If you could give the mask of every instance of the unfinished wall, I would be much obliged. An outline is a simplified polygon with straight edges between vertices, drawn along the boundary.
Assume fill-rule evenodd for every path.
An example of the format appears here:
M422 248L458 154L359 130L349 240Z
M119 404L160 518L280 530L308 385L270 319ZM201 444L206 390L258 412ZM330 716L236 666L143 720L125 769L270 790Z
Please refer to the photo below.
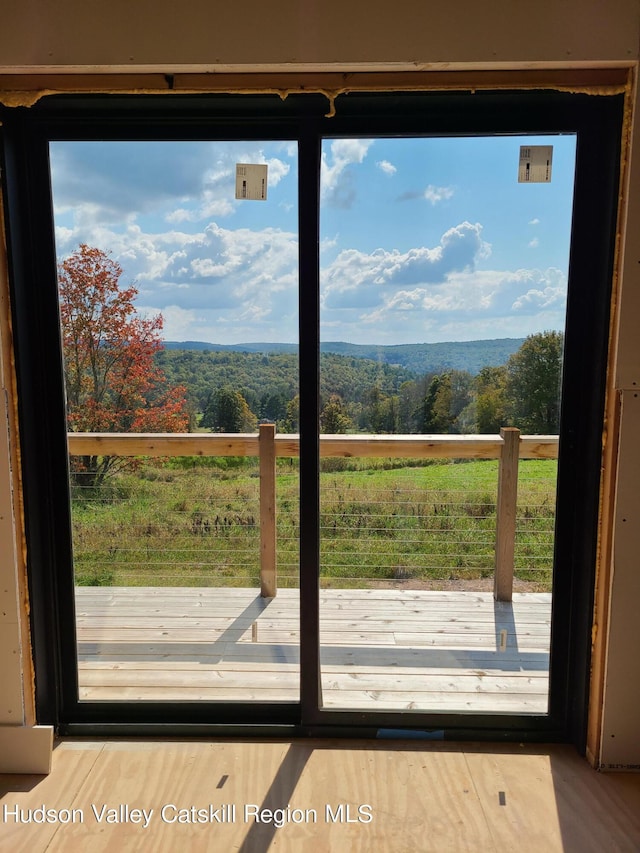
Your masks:
M203 0L176 3L165 0L113 0L109 4L88 0L58 0L54 4L35 0L9 0L3 4L0 32L0 70L37 68L99 70L151 68L169 73L177 69L266 68L295 64L306 67L355 66L452 67L459 65L533 64L567 62L591 65L607 62L636 60L638 53L638 0L539 0L533 5L525 0L461 1L455 5L417 0L281 0L275 5L249 0L241 5Z
M613 514L613 546L609 612L609 630L604 679L602 740L600 755L601 766L606 769L632 768L640 771L640 657L638 653L640 646L640 563L639 559L640 499L640 350L637 333L640 316L640 157L640 94L636 94L629 166L626 218L621 268L623 286L621 292L619 341L615 379L615 392L621 402L621 410L616 501Z
M8 397L6 387L1 383L0 388L0 541L3 545L0 562L0 682L4 685L0 699L0 725L22 724L25 718L23 706L22 659L19 613L18 578L18 559L13 509L14 505L10 464L9 441Z
M113 0L109 5L91 0L59 0L54 4L35 0L7 0L0 13L0 76L0 89L30 88L27 73L155 72L167 76L179 71L226 72L266 71L455 70L634 67L640 55L640 0L541 0L537 3L464 0L452 6L417 0L349 0L283 0L274 7L252 0L242 5L190 0L177 4L161 0ZM631 194L622 284L623 317L616 384L624 396L620 482L615 529L608 662L604 684L604 708L602 748L597 744L593 759L607 765L640 766L640 741L636 726L640 679L640 632L639 607L640 502L636 485L640 471L640 399L634 396L640 384L640 205L640 132L636 127L633 146ZM19 641L27 614L15 584L20 564L12 520L20 507L11 500L10 458L5 410L13 405L10 386L5 382L0 409L0 681L5 687L0 705L0 751L7 724L29 730L22 692L29 706L31 685L20 664Z

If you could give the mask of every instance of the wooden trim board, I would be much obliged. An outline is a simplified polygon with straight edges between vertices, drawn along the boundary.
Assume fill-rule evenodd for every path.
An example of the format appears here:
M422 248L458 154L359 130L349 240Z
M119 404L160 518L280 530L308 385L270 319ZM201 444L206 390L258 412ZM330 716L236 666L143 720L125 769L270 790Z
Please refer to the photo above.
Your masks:
M50 774L53 745L53 728L49 726L0 726L0 773L41 774Z

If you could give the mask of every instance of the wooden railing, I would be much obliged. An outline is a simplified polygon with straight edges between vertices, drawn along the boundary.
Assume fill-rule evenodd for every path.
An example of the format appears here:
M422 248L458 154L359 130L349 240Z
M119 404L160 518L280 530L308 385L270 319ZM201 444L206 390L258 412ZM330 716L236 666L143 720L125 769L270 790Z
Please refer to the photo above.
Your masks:
M512 597L518 484L518 464L520 459L550 459L558 457L558 436L550 435L523 436L517 428L504 428L496 435L320 435L320 457L357 457L499 459L494 582L494 595L497 600L510 601ZM220 434L68 433L69 455L88 456L105 455L160 457L185 456L251 456L260 458L260 567L262 597L274 597L277 591L276 510L276 457L297 457L299 453L299 435L276 434L274 424L261 424L257 434Z

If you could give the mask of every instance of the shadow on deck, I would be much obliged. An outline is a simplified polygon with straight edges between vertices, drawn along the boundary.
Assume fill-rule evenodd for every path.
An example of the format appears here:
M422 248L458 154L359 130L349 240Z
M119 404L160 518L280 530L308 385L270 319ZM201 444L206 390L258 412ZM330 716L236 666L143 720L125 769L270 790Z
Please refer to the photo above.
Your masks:
M545 713L547 708L551 595L544 593L516 593L512 603L496 602L490 592L358 589L321 591L321 662L324 705L328 707L496 712ZM76 593L80 698L95 700L240 701L297 701L299 697L299 612L298 589L280 590L276 598L263 599L256 590L227 588L82 588Z

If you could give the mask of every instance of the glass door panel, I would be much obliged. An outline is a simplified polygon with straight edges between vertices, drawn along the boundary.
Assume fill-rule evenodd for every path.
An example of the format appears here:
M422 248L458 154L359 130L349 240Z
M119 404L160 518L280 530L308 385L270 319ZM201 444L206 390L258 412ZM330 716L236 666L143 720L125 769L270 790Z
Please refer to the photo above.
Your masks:
M298 360L297 146L291 142L225 141L201 142L57 142L50 144L69 437L79 695L81 701L217 701L292 702L299 698L298 485L297 458L276 459L277 433L297 431ZM268 509L278 503L277 518Z
M321 683L324 708L393 711L547 714L559 417L576 144L575 135L514 136L450 138L375 138L324 139L322 153L321 203L320 604Z

